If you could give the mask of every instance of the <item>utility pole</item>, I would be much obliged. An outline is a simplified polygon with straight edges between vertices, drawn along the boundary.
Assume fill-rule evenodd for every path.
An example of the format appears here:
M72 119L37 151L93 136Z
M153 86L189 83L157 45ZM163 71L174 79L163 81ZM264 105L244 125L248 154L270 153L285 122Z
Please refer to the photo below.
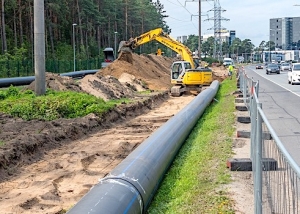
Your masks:
M76 52L76 49L75 42L76 44L75 39L75 26L77 26L77 24L75 23L73 23L72 26L73 42L73 64L74 68L73 70L75 73L76 69L76 54L75 56Z
M199 34L198 47L198 51L199 63L201 63L201 0L199 0L199 10L198 8L199 14Z
M212 0L199 0L199 7L198 11L199 15L198 14L199 18L199 24L198 29L199 27L198 31L199 29L198 48L198 55L200 62L201 60L201 1L214 1ZM185 3L190 2L196 2L193 0L186 0Z
M34 0L34 49L35 71L35 91L36 95L44 95L46 91L46 87L45 68L45 34L44 7L44 0Z

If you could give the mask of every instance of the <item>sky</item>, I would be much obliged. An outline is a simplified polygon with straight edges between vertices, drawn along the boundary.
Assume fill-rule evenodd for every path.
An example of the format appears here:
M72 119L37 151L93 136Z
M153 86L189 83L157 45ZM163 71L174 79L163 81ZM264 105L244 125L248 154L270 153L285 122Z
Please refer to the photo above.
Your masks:
M300 0L218 0L223 11L220 16L229 21L223 20L221 22L221 27L227 30L236 30L236 36L242 40L246 39L250 39L253 44L257 47L264 40L269 42L269 23L271 18L300 17ZM199 35L199 18L198 20L199 12L199 0L159 0L164 6L165 14L169 16L165 20L167 24L171 29L171 33L170 36L175 39L179 36L190 35ZM213 20L208 20L214 18L214 1L208 0L201 0L201 35L213 34L214 22Z

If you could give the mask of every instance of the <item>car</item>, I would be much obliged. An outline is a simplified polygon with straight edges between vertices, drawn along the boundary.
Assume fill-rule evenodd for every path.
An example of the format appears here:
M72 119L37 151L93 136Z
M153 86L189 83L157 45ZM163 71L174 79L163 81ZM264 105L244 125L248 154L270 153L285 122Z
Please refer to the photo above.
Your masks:
M277 64L273 63L271 63L267 65L266 68L266 74L275 73L280 74L280 70Z
M290 64L285 62L286 63L281 63L280 70L282 71L286 71L291 70L291 68Z
M226 66L233 65L233 60L230 58L224 58L223 61L223 65Z
M300 84L300 63L293 63L291 69L288 73L288 83L292 85L296 84Z
M260 65L256 65L256 69L263 69L263 65L259 64Z

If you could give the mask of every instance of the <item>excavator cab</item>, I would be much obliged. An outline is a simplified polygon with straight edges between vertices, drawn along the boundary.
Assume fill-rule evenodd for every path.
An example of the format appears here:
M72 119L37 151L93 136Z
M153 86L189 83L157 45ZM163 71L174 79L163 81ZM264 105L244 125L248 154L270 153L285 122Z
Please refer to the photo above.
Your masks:
M212 71L210 68L200 67L196 68L192 68L190 62L186 61L177 61L172 64L171 71L171 84L172 82L173 86L171 89L171 95L174 96L179 96L183 93L188 91L195 94L201 93L200 92L202 88L202 85L209 85L212 81Z
M182 80L187 70L192 68L191 64L189 62L185 61L177 61L173 63L171 69L171 82L174 83L178 83L176 82L182 83Z

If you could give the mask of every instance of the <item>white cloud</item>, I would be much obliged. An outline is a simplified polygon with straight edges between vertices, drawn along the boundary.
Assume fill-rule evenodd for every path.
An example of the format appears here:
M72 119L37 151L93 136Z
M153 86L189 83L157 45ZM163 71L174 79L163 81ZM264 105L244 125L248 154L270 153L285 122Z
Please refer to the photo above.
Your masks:
M242 40L245 39L251 39L252 43L257 47L262 40L269 41L269 23L271 18L296 17L300 17L300 6L293 6L300 2L296 0L227 0L219 0L221 7L227 11L222 12L221 16L230 20L228 21L221 21L223 27L229 30L236 30L236 36ZM194 0L192 3L191 0L183 1L185 0L159 0L163 4L167 15L170 15L165 20L172 30L171 36L174 38L178 36L195 34L193 35L199 35L198 27L199 25L198 18L199 0ZM214 12L212 11L214 7L214 1L202 1L201 4L202 17L201 28L202 34L213 34L213 30L207 30L214 27L214 20L205 21L208 17L203 15L207 14L210 18L214 18Z

